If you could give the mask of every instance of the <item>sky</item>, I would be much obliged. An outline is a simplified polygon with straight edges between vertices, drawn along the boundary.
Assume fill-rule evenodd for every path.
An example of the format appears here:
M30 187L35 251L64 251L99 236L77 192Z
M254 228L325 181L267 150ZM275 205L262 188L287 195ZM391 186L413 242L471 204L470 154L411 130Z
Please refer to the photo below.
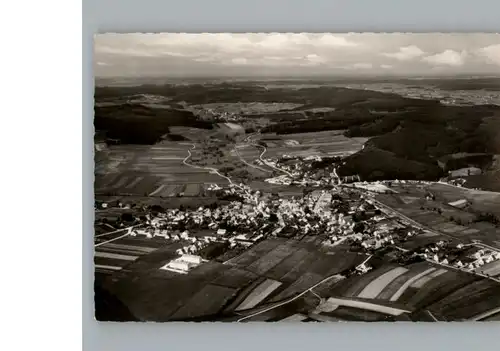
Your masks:
M322 33L250 33L242 34L220 33L216 34L208 33L197 34L175 33L141 34L109 34L97 34L94 39L94 72L96 77L192 77L295 76L327 75L332 76L391 76L432 76L462 74L500 75L500 34L461 34L351 33L342 34Z

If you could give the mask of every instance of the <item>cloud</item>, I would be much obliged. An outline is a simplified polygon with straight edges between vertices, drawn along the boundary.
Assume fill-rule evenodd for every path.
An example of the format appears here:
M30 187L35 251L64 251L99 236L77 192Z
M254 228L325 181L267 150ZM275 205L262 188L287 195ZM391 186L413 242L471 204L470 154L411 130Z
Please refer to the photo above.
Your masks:
M449 66L456 67L464 65L467 54L466 50L459 52L452 50L446 50L441 53L429 56L424 57L422 60L432 65L445 66Z
M100 46L99 45L96 49L96 53L101 54L106 54L126 56L133 57L152 57L156 56L155 53L148 51L142 50L138 50L133 48L127 47Z
M322 64L327 62L328 60L316 54L310 54L305 57L305 58L309 64L316 65Z
M269 49L283 48L288 46L306 43L308 42L308 37L300 34L285 34L277 33L275 34L270 34L265 37L261 40L254 43L254 46L258 46Z
M310 73L345 74L347 70L355 74L370 74L374 73L404 75L413 74L426 75L430 68L448 73L497 73L500 62L500 34L457 34L353 33L347 34L313 33L164 33L152 34L131 33L126 34L99 34L94 37L95 74L99 76L154 75L176 76L205 74L214 75L247 75L276 72L281 75L301 75ZM109 64L101 66L98 62Z
M495 44L497 45L490 45L477 50L478 55L486 59L487 61L488 62L493 64L500 65L500 44Z
M373 68L373 65L370 63L356 63L351 66L355 69L369 69Z
M354 47L359 46L359 44L355 42L347 40L345 37L341 37L330 34L324 34L319 37L319 38L317 42L318 44L327 46L328 47Z
M193 61L198 62L217 62L217 60L213 57L196 57L198 58L193 58Z
M231 63L238 65L243 65L247 64L247 59L245 58L233 58L231 61Z
M235 34L227 33L201 33L197 34L185 33L162 33L160 34L115 34L109 35L105 34L97 36L95 40L96 46L96 52L123 55L141 55L154 56L177 55L185 55L190 52L199 52L240 53L246 52L253 53L258 51L271 52L281 51L284 55L288 52L301 50L307 48L313 51L316 49L357 47L359 44L343 36L330 34L264 33Z
M347 70L368 70L373 68L373 64L369 63L355 63L353 64L341 66L342 69Z
M396 59L402 61L406 61L414 59L419 57L425 54L420 48L414 45L410 45L410 46L401 47L398 52L388 53L382 53L383 56L390 58Z

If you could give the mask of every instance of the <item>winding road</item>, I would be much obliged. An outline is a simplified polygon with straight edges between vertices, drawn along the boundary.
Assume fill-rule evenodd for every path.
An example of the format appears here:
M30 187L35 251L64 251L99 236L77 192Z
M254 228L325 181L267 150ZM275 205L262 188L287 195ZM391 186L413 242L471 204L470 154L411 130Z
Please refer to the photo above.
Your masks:
M258 166L248 163L241 155L238 150L239 147L252 146L254 145L244 144L246 145L240 145L235 146L234 150L238 157L239 157L240 161L247 165L247 166L257 169L266 173L271 173L271 171L267 170L264 169Z
M182 163L187 166L192 168L205 170L209 172L217 175L222 178L226 179L229 183L230 184L238 188L243 191L247 192L246 190L239 185L235 183L231 180L231 178L221 174L218 169L211 167L203 167L194 165L187 162L192 155L191 150L195 150L196 146L195 144L189 144L193 146L191 147L193 148L186 150L188 151L188 155L183 159Z
M226 179L229 183L239 187L238 185L234 184L230 178L226 176L221 174L218 169L211 167L203 167L195 165L192 164L187 162L192 156L191 150L197 149L195 144L189 144L192 145L192 148L187 150L188 154L183 160L182 163L190 168L201 169L217 175L222 178Z
M284 173L290 177L293 178L293 175L287 171L274 166L270 164L262 158L265 153L267 152L267 148L264 146L257 144L250 144L258 147L262 147L263 149L262 153L259 156L260 161L264 163L267 166L271 168L280 172Z

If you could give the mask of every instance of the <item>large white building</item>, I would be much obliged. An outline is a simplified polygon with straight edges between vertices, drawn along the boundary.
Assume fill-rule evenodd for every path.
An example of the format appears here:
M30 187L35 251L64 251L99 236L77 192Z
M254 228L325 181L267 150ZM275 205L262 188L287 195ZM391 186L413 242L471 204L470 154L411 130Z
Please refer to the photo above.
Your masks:
M189 270L197 266L203 262L203 260L200 256L185 254L173 260L164 265L160 269L183 274L188 274Z
M194 264L198 265L198 264L202 263L202 259L200 256L192 255L183 255L180 259L184 262L191 263L189 264Z

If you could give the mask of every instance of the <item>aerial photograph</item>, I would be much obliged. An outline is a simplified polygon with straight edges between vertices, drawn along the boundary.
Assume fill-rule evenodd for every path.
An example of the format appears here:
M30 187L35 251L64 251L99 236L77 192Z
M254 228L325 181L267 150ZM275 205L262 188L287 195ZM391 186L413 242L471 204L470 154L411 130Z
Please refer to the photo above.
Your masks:
M500 321L500 34L318 33L133 33L125 34L105 33L94 36L94 254L94 314L97 321L154 322L423 322Z

